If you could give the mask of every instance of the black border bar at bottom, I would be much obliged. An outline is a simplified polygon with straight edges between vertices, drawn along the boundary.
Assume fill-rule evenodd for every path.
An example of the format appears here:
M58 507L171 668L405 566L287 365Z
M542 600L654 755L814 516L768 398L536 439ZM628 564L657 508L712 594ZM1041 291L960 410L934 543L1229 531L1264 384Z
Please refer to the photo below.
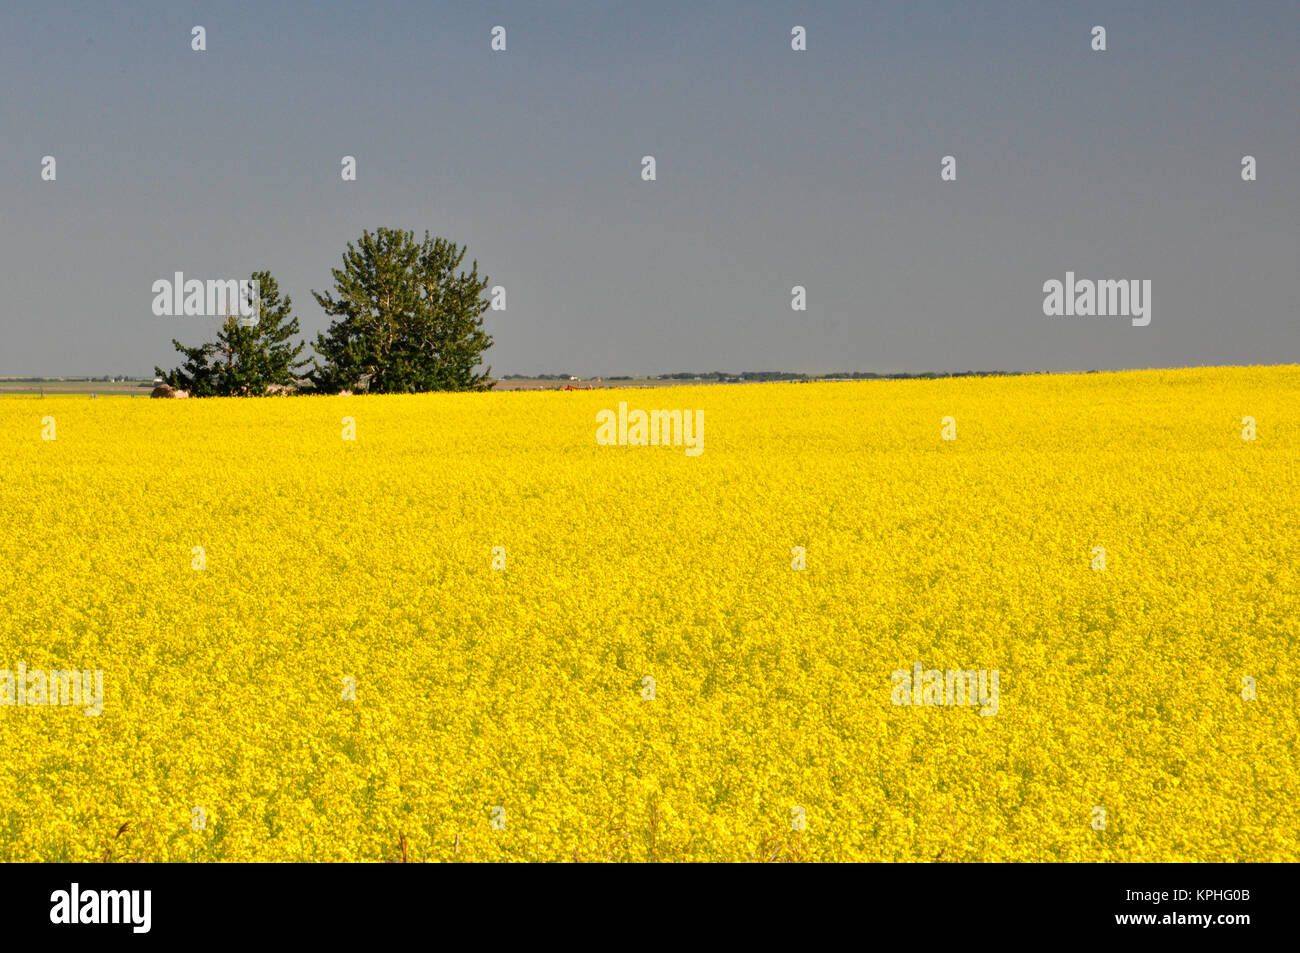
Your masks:
M606 870L590 865L211 864L153 865L0 864L0 931L10 943L23 937L136 943L188 938L375 942L398 932L435 937L564 941L582 937L670 942L725 938L729 948L743 937L771 941L787 929L806 938L837 933L903 942L982 944L999 937L1046 940L1131 936L1141 942L1236 944L1287 930L1294 865L1135 864L1131 865L1018 864L945 864L616 866Z

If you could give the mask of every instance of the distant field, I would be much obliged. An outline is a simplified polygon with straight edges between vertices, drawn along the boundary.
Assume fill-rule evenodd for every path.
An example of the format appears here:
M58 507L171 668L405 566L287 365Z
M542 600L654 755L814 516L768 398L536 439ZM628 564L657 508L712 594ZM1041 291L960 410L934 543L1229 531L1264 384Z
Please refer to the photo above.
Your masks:
M35 701L0 707L0 855L11 860L281 861L482 860L1300 861L1300 418L1300 367L1271 367L742 387L178 401L0 398L0 669L102 671L102 712ZM703 453L674 446L598 445L597 415L637 408L703 411ZM931 673L987 673L996 695L963 705L933 704ZM898 679L918 666L927 682L900 696Z
M662 380L655 378L634 378L625 380L595 379L572 381L563 381L543 379L525 378L521 379L498 380L495 385L495 390L553 390L580 389L608 389L612 388L647 387L700 386L716 382L712 380Z
M149 396L154 385L153 381L99 382L80 380L52 380L36 382L0 378L0 394L22 395L95 394L99 396ZM527 378L523 379L497 380L495 390L550 390L640 387L664 387L686 385L699 386L713 381L687 381L640 378L625 380L602 380L560 381Z
M108 396L148 396L153 386L152 381L102 382L79 380L52 380L36 382L0 378L0 394L22 395L27 394L35 395L43 393L47 395L68 394L94 394Z

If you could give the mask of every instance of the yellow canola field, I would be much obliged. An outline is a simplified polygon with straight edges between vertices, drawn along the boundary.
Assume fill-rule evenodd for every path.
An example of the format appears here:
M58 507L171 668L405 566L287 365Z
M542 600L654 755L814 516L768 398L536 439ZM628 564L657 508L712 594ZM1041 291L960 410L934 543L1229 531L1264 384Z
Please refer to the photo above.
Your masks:
M72 705L0 704L0 856L10 860L531 860L1300 861L1300 424L1300 369L1295 366L997 378L551 392L205 400L0 398L0 669L102 671L102 714ZM704 411L704 448L597 445L597 413L638 408ZM922 669L997 672L998 706L898 704L895 675Z

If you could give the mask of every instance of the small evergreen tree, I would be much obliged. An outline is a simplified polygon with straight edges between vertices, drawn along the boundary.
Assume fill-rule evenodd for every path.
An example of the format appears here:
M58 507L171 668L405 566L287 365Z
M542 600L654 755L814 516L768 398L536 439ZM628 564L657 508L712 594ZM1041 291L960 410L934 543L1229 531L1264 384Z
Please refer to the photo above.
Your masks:
M300 332L299 319L292 314L291 298L280 296L277 282L268 271L258 271L250 277L259 284L260 310L256 323L247 324L236 315L228 316L213 341L190 348L173 339L173 345L186 359L182 366L169 372L156 368L154 373L171 386L189 391L193 396L263 396L272 385L292 386L309 361L301 358L306 343L294 344L291 339Z
M174 338L172 342L177 351L184 355L186 359L181 367L166 372L155 366L155 375L174 388L184 390L196 397L217 396L214 368L210 357L215 346L211 342L192 347L187 347Z
M490 368L477 372L484 351L494 342L484 330L482 316L490 305L484 294L489 279L479 277L476 260L468 272L459 270L467 248L426 233L423 243L417 243L413 232L379 227L373 235L367 230L355 245L349 241L341 269L333 269L334 293L312 293L325 312L337 319L317 338L316 349L325 363L317 363L310 377L319 390L364 389L382 394L448 390L483 390L491 387Z

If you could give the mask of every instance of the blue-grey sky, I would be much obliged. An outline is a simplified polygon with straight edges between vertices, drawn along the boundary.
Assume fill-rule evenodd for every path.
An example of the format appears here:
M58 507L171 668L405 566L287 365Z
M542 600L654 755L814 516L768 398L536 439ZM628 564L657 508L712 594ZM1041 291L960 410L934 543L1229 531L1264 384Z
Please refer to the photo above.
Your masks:
M225 279L268 268L292 298L310 339L328 323L309 291L326 289L348 241L380 225L454 238L508 294L508 311L488 313L493 372L654 373L682 370L840 370L1075 369L1300 362L1300 127L1300 2L1273 2L706 2L572 2L374 2L47 3L0 7L0 375L140 374L177 363L171 337L192 343L212 334L216 320L152 315L152 281L173 275ZM1042 284L1070 269L1080 277L1151 279L1152 324L1141 329L1120 318L1046 318ZM940 182L940 158L956 156L957 182ZM1240 180L1244 154L1258 158L1258 182ZM791 311L791 286L807 287L808 311ZM808 52L791 51L792 26L807 27ZM656 156L658 181L641 181L641 156ZM340 159L357 157L357 182L341 181ZM507 28L507 52L490 51L490 30ZM1107 28L1107 51L1090 50L1092 26ZM56 157L57 181L41 181L42 156ZM206 28L207 51L191 51L193 25Z

